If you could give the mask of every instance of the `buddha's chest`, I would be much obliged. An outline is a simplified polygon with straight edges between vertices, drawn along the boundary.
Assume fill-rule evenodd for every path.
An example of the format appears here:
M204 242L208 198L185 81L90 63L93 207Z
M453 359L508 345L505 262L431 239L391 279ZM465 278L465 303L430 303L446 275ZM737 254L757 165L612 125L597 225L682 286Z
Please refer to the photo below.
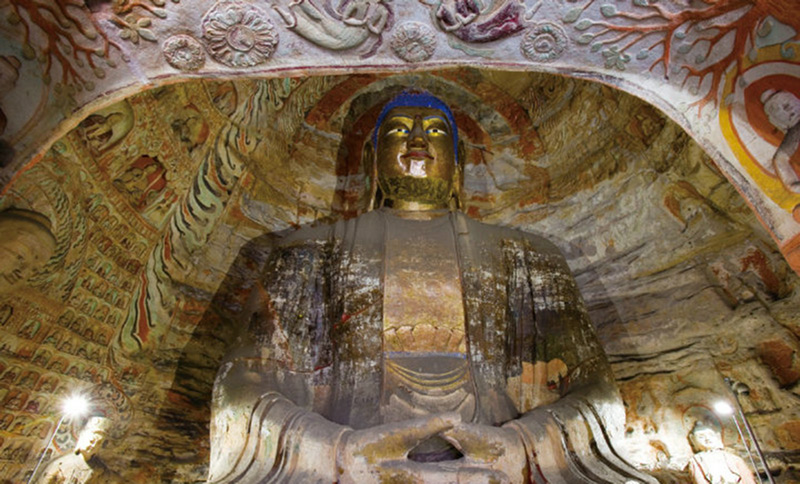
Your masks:
M463 295L455 237L450 221L446 218L434 221L395 225L388 231L385 246L383 317L383 358L384 368L383 415L384 421L401 420L444 411L459 411L464 419L471 419L474 411L474 397L471 390L471 374L467 356Z
M452 227L446 216L436 220L424 222L409 222L393 225L388 229L385 246L383 313L384 352L388 354L399 353L427 354L433 353L466 354L464 305L456 245Z

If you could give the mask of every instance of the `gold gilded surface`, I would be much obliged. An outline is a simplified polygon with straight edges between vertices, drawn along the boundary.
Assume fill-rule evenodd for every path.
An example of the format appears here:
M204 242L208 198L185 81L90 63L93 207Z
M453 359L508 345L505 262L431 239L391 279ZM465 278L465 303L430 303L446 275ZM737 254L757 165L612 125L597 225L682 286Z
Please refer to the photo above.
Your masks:
M384 284L384 336L386 352L428 353L433 352L466 353L466 342L464 336L464 312L458 265L455 254L455 244L449 217L445 215L428 224L421 224L416 221L402 221L401 229L387 234L387 255Z
M418 210L447 208L452 192L454 175L456 171L455 159L456 154L453 142L455 134L443 112L432 108L403 106L391 109L380 127L377 139L377 155L378 183L386 198L391 201L393 208Z

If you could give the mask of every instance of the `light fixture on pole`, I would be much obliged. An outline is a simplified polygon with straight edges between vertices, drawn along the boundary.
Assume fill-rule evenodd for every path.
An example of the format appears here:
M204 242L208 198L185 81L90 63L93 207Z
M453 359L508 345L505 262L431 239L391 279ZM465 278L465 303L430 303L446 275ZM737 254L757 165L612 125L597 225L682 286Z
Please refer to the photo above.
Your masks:
M763 467L765 473L770 484L776 484L768 467L766 459L763 453L753 430L743 410L739 397L739 395L749 395L751 389L746 384L726 377L724 379L734 397L735 406L752 443ZM735 414L733 418L737 426L737 429L753 464L754 469L759 477L760 482L761 478L752 456L750 447L745 440Z
M56 434L66 417L78 417L87 413L89 409L89 402L84 395L74 394L66 398L62 403L62 414L49 439L47 444L43 449L39 459L32 473L27 482L29 484L33 482L37 472L43 460L47 450L52 444Z
M717 415L725 417L731 416L741 440L744 446L754 471L759 483L763 483L759 472L748 443L737 418L734 414L734 409L727 400L720 400L713 405L714 411Z

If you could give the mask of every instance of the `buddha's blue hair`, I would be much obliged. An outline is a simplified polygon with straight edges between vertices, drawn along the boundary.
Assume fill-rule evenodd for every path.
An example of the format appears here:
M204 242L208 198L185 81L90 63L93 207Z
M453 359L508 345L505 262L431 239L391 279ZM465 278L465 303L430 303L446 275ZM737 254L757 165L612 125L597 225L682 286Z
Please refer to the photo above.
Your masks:
M387 115L393 108L400 107L425 107L437 109L443 112L447 118L452 133L454 149L455 159L456 164L458 164L458 129L452 112L448 106L440 99L427 92L403 91L386 104L382 110L377 120L372 136L373 147L377 152L378 142L378 134L381 126Z

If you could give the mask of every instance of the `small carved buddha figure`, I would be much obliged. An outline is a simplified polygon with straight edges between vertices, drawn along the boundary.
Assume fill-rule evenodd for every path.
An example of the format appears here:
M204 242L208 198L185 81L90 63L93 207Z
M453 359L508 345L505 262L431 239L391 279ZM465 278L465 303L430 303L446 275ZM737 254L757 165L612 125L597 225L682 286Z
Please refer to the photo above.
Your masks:
M9 209L0 213L0 269L0 293L11 290L29 277L35 269L43 265L54 253L56 246L56 241L50 229L50 223L48 219L39 213L20 209Z
M367 153L373 167L374 209L354 219L256 239L248 249L267 254L243 321L244 333L223 362L215 382L212 407L210 483L526 482L601 483L654 482L619 458L609 442L624 425L624 411L609 368L563 256L554 245L534 235L475 222L458 212L463 157L454 116L443 102L427 93L403 93L387 104L380 115Z
M689 436L690 445L695 453L690 462L690 471L695 484L755 484L755 477L744 460L740 457L725 450L718 429L699 421L694 426Z
M115 482L119 480L101 463L96 454L106 436L106 432L110 428L111 420L104 417L95 416L89 418L80 433L74 451L60 457L49 464L37 482L44 484L78 484Z

